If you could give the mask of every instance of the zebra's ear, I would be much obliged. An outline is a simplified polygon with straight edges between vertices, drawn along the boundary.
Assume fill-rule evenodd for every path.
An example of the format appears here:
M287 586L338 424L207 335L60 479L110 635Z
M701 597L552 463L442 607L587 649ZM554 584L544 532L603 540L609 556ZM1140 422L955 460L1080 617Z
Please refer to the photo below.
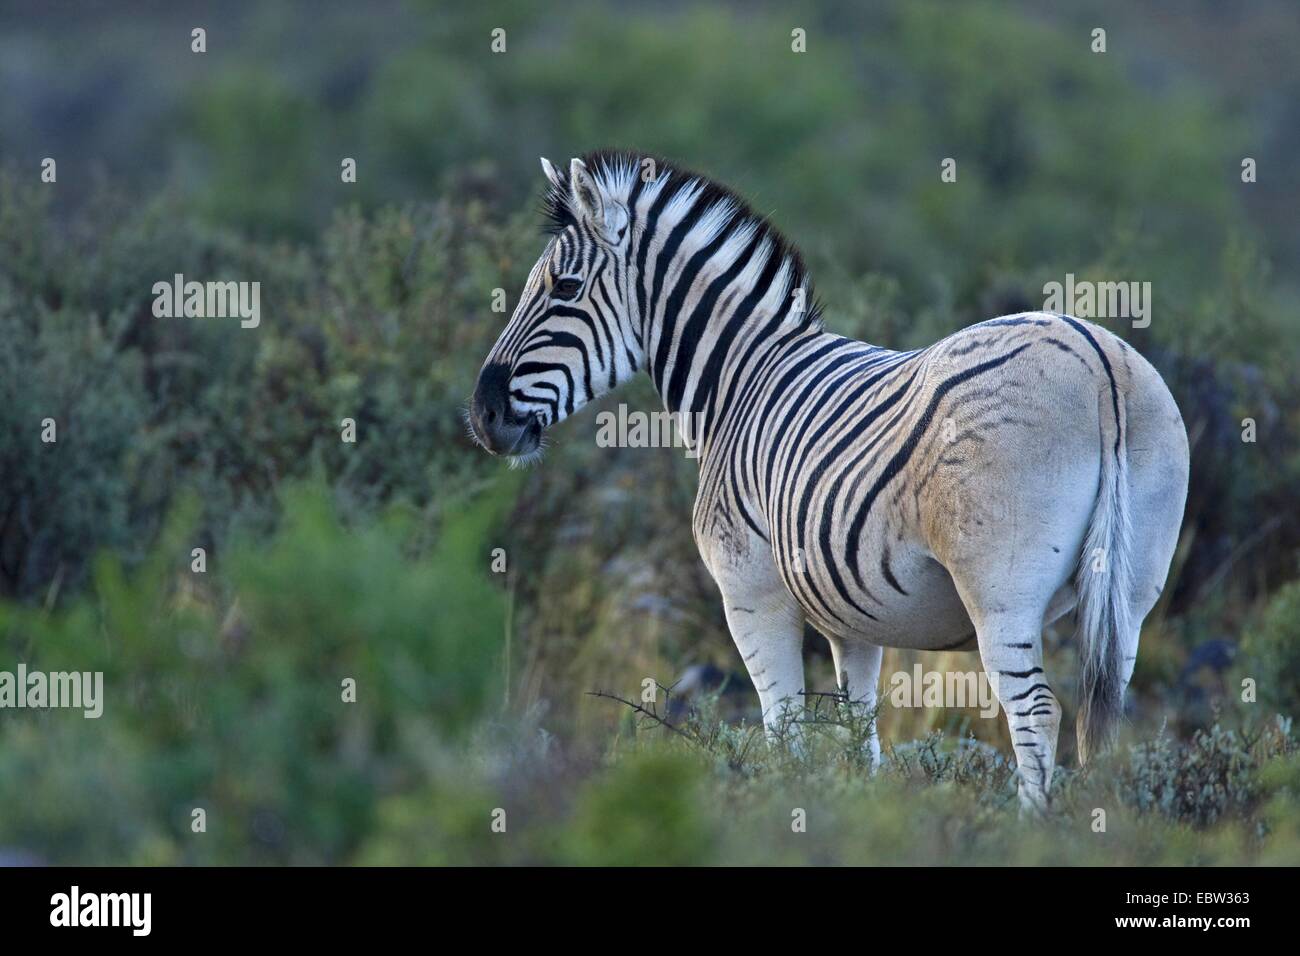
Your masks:
M570 167L570 189L574 212L584 219L610 243L617 244L623 239L628 221L627 211L622 204L606 194L597 182L581 159L573 158Z
M564 179L558 169L545 157L541 157L540 160L545 175L550 184L555 188L562 191L565 189Z
M573 158L570 167L570 188L572 196L581 215L596 224L603 224L604 216L604 198L600 189L584 162L580 159Z

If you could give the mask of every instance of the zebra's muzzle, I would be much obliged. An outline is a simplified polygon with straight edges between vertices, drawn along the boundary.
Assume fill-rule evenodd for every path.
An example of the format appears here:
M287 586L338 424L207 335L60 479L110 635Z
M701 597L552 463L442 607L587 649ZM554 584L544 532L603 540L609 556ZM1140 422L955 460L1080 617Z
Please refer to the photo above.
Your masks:
M492 363L482 370L469 408L469 423L476 441L492 454L509 457L530 454L540 446L542 427L537 415L516 416L509 402L510 368L502 363Z

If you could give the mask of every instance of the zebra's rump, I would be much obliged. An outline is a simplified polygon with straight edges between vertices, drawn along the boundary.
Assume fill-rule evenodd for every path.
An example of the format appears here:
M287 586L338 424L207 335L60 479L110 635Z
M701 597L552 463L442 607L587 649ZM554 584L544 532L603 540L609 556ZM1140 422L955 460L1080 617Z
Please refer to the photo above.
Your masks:
M896 646L939 648L961 642L973 629L952 578L965 565L996 566L1013 581L1027 576L1040 589L1046 577L1065 588L1075 569L1097 490L1104 416L1126 377L1128 349L1108 333L1064 316L1033 314L1000 318L972 326L918 352L892 353L826 334L770 373L764 389L755 391L756 412L732 440L734 487L761 519L757 529L768 541L783 579L810 618L830 634L853 635Z

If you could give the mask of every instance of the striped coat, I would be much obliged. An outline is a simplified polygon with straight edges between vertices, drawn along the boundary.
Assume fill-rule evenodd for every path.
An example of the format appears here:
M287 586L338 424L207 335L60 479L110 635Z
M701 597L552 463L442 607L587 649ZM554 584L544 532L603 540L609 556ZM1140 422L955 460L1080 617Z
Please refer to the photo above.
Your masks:
M1188 444L1179 411L1157 371L1123 341L1101 328L1065 315L1034 313L997 318L962 330L923 350L897 353L827 332L799 254L731 191L661 161L626 154L598 153L572 162L567 178L544 159L553 236L529 277L517 309L483 366L469 410L472 433L487 450L519 461L537 456L545 430L641 370L648 372L670 412L679 415L701 467L692 525L702 558L719 586L732 636L754 683L772 737L789 734L804 692L801 640L807 620L830 642L841 691L874 709L883 647L978 650L1009 725L1026 808L1047 803L1062 710L1042 661L1043 626L1077 608L1079 626L1079 745L1084 760L1113 737L1136 656L1140 624L1160 594L1179 532L1188 476Z

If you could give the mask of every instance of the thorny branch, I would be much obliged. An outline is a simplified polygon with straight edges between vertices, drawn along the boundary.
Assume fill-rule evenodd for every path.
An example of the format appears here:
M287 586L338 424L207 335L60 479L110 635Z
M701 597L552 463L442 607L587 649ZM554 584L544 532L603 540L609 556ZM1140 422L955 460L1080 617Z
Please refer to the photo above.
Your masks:
M624 698L620 696L600 691L587 692L588 696L612 700L621 703L636 712L652 720L676 734L693 743L698 742L679 727L658 714L655 710Z

